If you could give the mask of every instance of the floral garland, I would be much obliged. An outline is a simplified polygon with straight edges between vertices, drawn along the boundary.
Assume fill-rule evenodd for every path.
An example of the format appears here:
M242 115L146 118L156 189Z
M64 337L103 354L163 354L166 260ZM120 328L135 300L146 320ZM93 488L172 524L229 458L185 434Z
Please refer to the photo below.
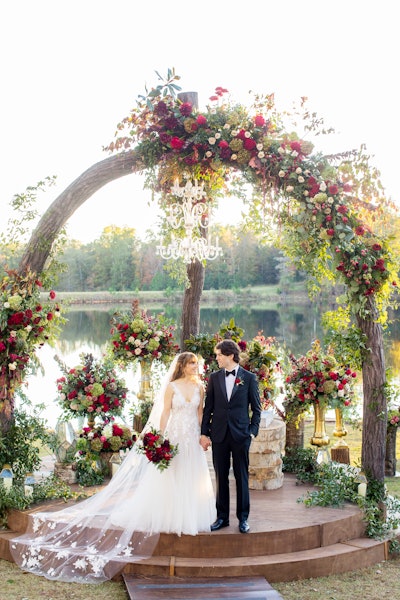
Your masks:
M1 379L0 400L9 392L18 387L25 377L29 369L35 366L35 352L46 343L53 343L60 331L63 322L59 305L55 302L56 294L52 289L49 293L49 301L44 304L41 299L42 284L35 274L29 271L22 275L13 270L6 271L0 283L0 375Z
M158 470L162 471L169 467L172 459L178 454L178 445L172 445L169 440L164 438L160 432L152 428L151 430L144 434L142 443L137 445L136 448L138 452L145 455L147 459L155 465Z
M58 363L64 375L57 379L58 400L66 416L88 415L93 417L111 415L109 414L120 415L124 406L128 390L123 379L118 377L112 363L108 360L100 361L89 354L80 354L81 363L73 368L69 368L56 357Z
M134 301L131 313L114 315L109 346L109 354L120 366L125 367L133 362L140 362L144 360L156 360L166 363L170 361L171 357L179 351L179 347L174 341L173 335L176 327L168 322L162 314L155 316L149 315L144 311L139 311L137 301Z
M111 152L134 149L143 170L158 172L154 186L163 194L162 200L167 206L171 183L176 177L187 176L205 181L209 184L208 196L213 203L212 191L238 179L230 176L231 172L240 171L246 180L252 184L255 195L264 200L269 190L275 190L277 212L280 222L285 222L288 240L283 243L287 252L316 277L336 271L348 287L348 295L355 312L369 317L367 297L377 295L382 300L388 297L398 282L396 262L385 240L380 238L359 218L353 191L353 180L355 176L350 167L341 171L320 155L312 155L313 145L292 133L288 133L275 109L273 96L256 96L250 112L246 107L226 101L227 89L218 86L206 111L199 111L189 102L184 102L175 96L180 88L173 82L180 78L169 69L166 82L154 88L145 96L139 96L136 107L118 124L116 139L105 149ZM351 158L345 157L349 166Z
M283 403L286 411L286 419L299 410L303 412L316 403L333 408L342 408L350 406L354 394L353 383L357 375L350 367L339 363L330 348L324 353L319 340L316 340L309 351L304 355L297 358L292 355L289 356L289 368L286 374L284 385L286 397Z

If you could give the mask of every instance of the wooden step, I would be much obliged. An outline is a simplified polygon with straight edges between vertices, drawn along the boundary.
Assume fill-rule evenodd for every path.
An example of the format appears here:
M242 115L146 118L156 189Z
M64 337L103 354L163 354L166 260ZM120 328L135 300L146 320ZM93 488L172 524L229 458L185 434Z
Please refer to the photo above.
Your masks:
M326 576L353 570L357 570L377 563L387 558L387 549L386 542L373 540L366 538L357 538L344 543L339 543L328 546L301 551L270 555L229 558L183 558L172 556L154 556L137 564L133 563L125 565L122 571L123 576L129 574L137 576L156 577L173 576L187 578L201 577L206 578L227 577L262 576L270 583Z
M124 580L130 600L249 600L282 600L282 596L268 584L263 577L248 578L250 577L207 579L187 579L174 577L162 578L139 578L128 575L124 575Z

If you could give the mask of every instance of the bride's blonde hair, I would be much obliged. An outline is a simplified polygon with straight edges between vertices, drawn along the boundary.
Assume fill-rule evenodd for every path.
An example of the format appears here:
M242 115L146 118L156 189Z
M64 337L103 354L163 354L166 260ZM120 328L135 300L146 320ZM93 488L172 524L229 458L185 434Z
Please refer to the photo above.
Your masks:
M182 377L183 377L185 368L189 362L193 361L193 357L197 363L197 357L194 353L190 352L182 352L177 358L176 365L170 381L174 381Z

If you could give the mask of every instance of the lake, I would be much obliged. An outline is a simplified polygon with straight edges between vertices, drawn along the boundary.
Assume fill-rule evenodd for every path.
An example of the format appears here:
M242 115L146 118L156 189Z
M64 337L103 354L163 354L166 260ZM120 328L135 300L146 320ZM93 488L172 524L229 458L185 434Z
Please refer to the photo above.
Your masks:
M44 403L46 407L42 414L47 421L50 427L54 427L61 411L58 407L56 381L62 374L54 358L56 354L69 368L79 364L79 355L83 352L89 352L98 357L105 351L109 337L110 325L110 318L115 311L129 311L129 305L123 306L98 305L88 306L71 306L67 315L68 320L58 341L55 348L45 346L37 353L45 372L31 377L28 382L27 395L34 404ZM321 309L311 302L300 305L296 305L251 309L241 306L220 309L208 308L200 309L200 333L215 333L233 317L236 325L244 330L244 339L251 339L261 330L265 336L275 337L279 343L285 343L287 349L297 355L307 352L313 340L323 337L320 321ZM397 318L385 334L386 345L385 349L387 364L397 376L400 370L400 332ZM139 372L135 373L132 369L123 374L130 392L129 397L129 406L134 402L139 383ZM157 314L164 310L165 314L176 322L180 323L180 307L168 305L149 309L149 314Z

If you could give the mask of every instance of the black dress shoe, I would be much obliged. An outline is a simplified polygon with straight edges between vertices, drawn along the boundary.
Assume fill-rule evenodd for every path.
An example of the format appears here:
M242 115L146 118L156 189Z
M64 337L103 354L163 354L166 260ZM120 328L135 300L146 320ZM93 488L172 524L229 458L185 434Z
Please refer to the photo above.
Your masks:
M217 518L215 522L211 524L210 529L212 531L216 531L222 528L230 526L229 525L229 521L225 520L221 518Z
M248 533L250 530L250 528L247 521L245 520L243 520L239 522L239 531L242 533Z

